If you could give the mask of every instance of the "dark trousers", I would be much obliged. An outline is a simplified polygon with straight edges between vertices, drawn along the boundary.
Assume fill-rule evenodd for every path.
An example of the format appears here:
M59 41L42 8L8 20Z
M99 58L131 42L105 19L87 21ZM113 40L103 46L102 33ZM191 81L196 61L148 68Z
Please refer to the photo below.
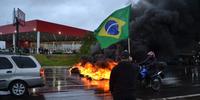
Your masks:
M116 94L112 94L113 98L113 100L136 100L136 98L134 94L128 93L124 94L126 93L118 93Z

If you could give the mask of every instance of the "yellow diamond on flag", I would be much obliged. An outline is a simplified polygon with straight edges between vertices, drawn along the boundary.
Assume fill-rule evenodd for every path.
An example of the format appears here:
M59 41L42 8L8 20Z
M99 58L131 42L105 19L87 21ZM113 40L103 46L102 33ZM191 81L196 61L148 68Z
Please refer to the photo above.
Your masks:
M117 18L112 17L108 18L108 19L106 23L105 23L103 27L105 27L101 29L99 33L99 36L108 37L116 38L116 39L120 38L121 32L122 32L122 28L125 24L125 22L124 21Z

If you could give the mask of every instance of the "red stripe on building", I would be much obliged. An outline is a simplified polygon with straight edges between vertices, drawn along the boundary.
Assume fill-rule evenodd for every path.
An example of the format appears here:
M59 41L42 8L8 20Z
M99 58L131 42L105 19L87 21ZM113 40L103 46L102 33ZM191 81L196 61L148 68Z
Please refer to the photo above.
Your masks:
M19 32L22 33L27 32L25 33L32 32L33 32L35 28L37 30L35 31L40 31L42 33L46 33L57 34L61 33L59 34L71 36L84 37L87 33L91 32L90 31L77 28L64 25L62 25L58 24L45 21L39 20L30 20L32 21L27 21L25 24L25 26L20 26L19 28ZM0 26L0 33L4 35L5 34L10 34L15 33L16 28L15 27L14 25L10 24L8 25Z

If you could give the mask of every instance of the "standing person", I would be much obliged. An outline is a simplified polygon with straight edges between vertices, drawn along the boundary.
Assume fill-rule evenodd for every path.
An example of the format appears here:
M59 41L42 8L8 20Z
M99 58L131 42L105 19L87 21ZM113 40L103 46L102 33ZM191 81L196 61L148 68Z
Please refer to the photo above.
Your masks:
M117 66L116 66L112 69L109 83L110 87L110 90L113 97L113 100L136 100L135 93L136 77L136 68L137 66L131 63L129 59L129 53L127 51L123 51L121 55L121 60Z

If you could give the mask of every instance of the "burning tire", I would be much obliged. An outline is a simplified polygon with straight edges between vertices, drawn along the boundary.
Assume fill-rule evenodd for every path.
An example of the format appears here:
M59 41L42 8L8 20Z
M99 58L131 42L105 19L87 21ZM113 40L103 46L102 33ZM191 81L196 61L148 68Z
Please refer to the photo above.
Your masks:
M75 68L71 68L70 71L71 73L80 74L80 73L79 69L74 67Z

